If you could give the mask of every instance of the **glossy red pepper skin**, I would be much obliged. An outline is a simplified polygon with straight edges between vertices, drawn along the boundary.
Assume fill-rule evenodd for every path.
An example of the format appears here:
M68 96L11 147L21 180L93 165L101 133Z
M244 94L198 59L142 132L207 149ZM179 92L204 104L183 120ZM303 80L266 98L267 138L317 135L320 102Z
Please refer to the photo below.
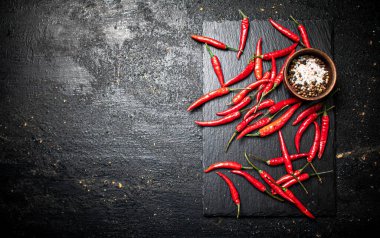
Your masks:
M276 29L285 36L293 41L298 43L299 41L300 40L298 35L294 33L290 30L282 25L276 22L272 19L270 17L269 21L275 29Z
M293 50L288 56L281 68L277 76L276 77L273 82L274 82L273 88L275 88L279 86L282 82L284 78L284 75L285 67L287 63L287 62L290 58L295 52L296 51L294 48Z
M296 98L290 98L283 100L270 107L268 110L270 114L273 114L279 111L284 107L289 105L293 105L292 104L300 102L300 100Z
M260 170L259 173L261 177L271 188L274 191L279 195L285 199L292 203L294 203L294 200L286 194L283 190L280 185L277 184L272 176L268 173L266 171Z
M235 128L236 132L240 132L245 129L248 124L254 120L254 119L263 114L262 112L257 112L259 113L256 113L252 115L245 119L243 119L243 121L238 124Z
M300 33L302 41L306 47L307 48L311 48L311 46L307 32L305 26L300 24L299 26L298 24L298 29Z
M276 181L277 184L282 184L294 178L291 174L287 174L283 176L277 180ZM300 175L302 171L301 170L297 170L294 172L294 176L296 176Z
M270 107L275 104L274 100L272 99L268 99L263 101L257 106L257 105L254 106L250 109L249 110L244 116L243 118L245 119L252 115L253 114L257 111Z
M325 148L328 137L329 128L329 124L330 120L328 115L326 111L325 110L321 119L321 135L319 147L318 158L321 159Z
M317 119L318 115L317 113L312 113L305 119L299 127L296 133L295 138L294 145L295 143L296 150L298 154L300 151L300 144L303 133L305 132L309 125Z
M218 57L212 53L212 52L208 45L206 43L206 49L209 53L211 61L211 63L213 67L215 73L217 77L221 87L224 87L224 77L222 69L221 64Z
M243 52L245 47L248 35L249 27L250 26L249 19L246 15L239 10L239 11L243 18L241 23L240 40L240 41L237 54L237 59L239 59Z
M264 88L266 85L264 87L260 88L259 89L258 93L256 95L256 102L258 103L260 100L263 94Z
M247 96L237 104L223 111L215 113L217 114L215 115L221 116L225 116L234 112L238 111L248 105L252 100L250 96Z
M320 128L317 122L314 121L315 129L315 134L313 143L309 152L307 159L308 162L311 163L313 159L314 159L317 154L319 148L321 132L320 134Z
M240 163L233 161L224 161L222 162L218 162L211 165L203 172L207 173L217 169L228 169L239 170L243 169L243 167Z
M295 196L289 189L284 188L285 190L284 189L285 194L291 198L294 202L294 204L301 212L307 216L312 219L315 219L314 215L309 211L308 210Z
M215 120L207 121L195 121L196 124L203 127L213 127L222 125L227 124L241 117L241 115L240 111L237 111Z
M323 106L323 103L318 103L306 109L300 113L292 124L293 126L297 124L303 120L303 119L307 117L311 114L317 112L315 111L319 111Z
M230 89L226 87L223 87L208 93L204 95L199 98L192 104L188 107L187 111L191 111L209 101L217 97L220 97L226 95L230 92Z
M278 133L279 138L280 146L284 160L284 163L286 171L288 174L292 174L294 173L292 164L289 153L286 146L281 130L279 130Z
M265 117L263 118L262 118L253 124L248 126L242 131L240 133L237 137L237 141L238 140L242 138L249 133L265 126L271 122L272 118L270 117Z
M233 97L232 102L233 104L237 104L238 103L244 98L252 91L261 85L265 83L269 82L269 80L261 80L252 83L247 86Z
M226 183L228 186L230 191L231 197L233 201L237 206L238 207L237 218L239 218L240 210L240 200L238 191L233 183L227 176L220 172L216 172L216 174L220 176Z
M298 103L294 105L289 109L282 115L277 119L259 130L256 136L264 137L269 135L281 129L289 120L298 108L300 107L301 103Z
M269 91L273 88L274 84L274 80L276 76L277 72L276 60L272 55L271 62L271 71L270 82L266 84L262 93L262 97L266 96Z
M266 188L264 184L263 184L258 180L250 174L245 171L239 170L231 170L230 172L234 174L236 174L243 177L251 184L257 189L262 192L265 192L266 190Z
M263 66L262 59L260 58L255 58L255 68L254 70L255 76L257 80L261 80L263 76ZM262 38L260 38L257 43L256 48L256 55L262 55Z
M291 179L286 182L282 185L284 188L288 188L295 184L299 183L298 182L294 177L293 179ZM301 182L306 180L310 178L309 174L307 173L303 173L297 176L297 177L300 182L301 180Z
M266 163L270 166L275 166L280 165L284 163L284 158L282 157L276 157L278 158L273 158L266 161ZM293 161L298 159L303 158L308 156L308 153L302 153L300 154L296 154L290 155L290 159Z
M271 60L272 57L276 58L275 59L283 57L290 54L293 50L297 47L298 43L295 43L290 46L286 48L263 54L263 55L257 57L260 57L265 61Z
M242 72L241 72L236 76L227 82L225 84L226 87L230 86L239 82L245 79L246 78L253 72L255 63L254 60L251 60Z
M192 35L191 38L201 43L204 43L219 49L226 50L231 49L229 50L233 50L235 49L231 48L227 45L219 41L209 37L197 35Z

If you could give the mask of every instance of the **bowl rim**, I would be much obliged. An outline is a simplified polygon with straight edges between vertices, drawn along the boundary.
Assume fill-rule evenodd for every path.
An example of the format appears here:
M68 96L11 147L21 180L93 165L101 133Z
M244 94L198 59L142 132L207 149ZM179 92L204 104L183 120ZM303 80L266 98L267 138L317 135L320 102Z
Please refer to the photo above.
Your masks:
M314 101L319 100L327 96L333 89L335 87L337 76L335 63L333 61L326 53L318 49L314 48L305 48L295 52L287 61L284 70L284 82L287 88L293 96L305 101ZM298 94L293 89L290 85L287 73L290 64L293 60L301 55L305 55L303 54L310 54L322 59L330 65L331 71L330 79L332 82L328 88L321 94L315 97L304 97Z

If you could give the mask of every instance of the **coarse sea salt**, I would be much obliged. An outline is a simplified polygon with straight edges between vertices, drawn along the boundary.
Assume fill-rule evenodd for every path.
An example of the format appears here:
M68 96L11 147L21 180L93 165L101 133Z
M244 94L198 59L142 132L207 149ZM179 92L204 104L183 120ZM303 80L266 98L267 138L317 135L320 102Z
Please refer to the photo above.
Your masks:
M315 86L323 83L327 83L327 79L325 79L325 76L328 72L323 66L318 64L315 58L307 58L301 57L295 64L293 68L294 72L294 75L292 79L293 83L297 85L304 85L305 83L309 85L315 82ZM300 60L302 60L303 61L301 64Z

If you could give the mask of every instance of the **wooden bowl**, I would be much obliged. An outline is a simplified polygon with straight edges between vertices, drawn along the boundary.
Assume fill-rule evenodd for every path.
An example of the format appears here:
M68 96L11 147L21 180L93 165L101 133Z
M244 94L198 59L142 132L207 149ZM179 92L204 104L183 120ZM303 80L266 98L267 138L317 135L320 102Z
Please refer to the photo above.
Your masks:
M291 56L287 62L284 70L284 82L286 86L286 87L290 92L293 95L298 98L302 100L309 101L314 101L319 100L327 96L333 89L336 83L337 74L335 65L331 58L325 53L320 50L313 48L306 48L298 51ZM304 97L298 94L293 88L290 84L289 81L288 72L291 62L302 55L311 55L320 59L324 62L329 75L329 80L326 87L326 90L322 92L322 93L315 97Z

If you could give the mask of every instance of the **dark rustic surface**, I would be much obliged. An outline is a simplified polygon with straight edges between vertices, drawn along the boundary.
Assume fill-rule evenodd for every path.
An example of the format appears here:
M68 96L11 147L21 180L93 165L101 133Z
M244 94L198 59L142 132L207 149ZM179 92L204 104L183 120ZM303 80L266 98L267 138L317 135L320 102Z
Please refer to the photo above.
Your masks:
M380 210L379 131L379 27L378 8L370 1L271 1L214 1L127 1L123 0L47 1L3 0L0 4L0 145L0 213L3 238L7 233L20 237L117 237L169 236L230 237L234 236L287 237L340 237L357 236L378 227ZM339 75L337 83L341 91L336 97L337 193L337 216L328 218L323 217L314 222L301 218L250 218L237 220L233 218L205 218L202 211L202 131L193 125L193 120L200 117L185 112L186 106L202 93L202 48L187 37L192 33L201 33L203 21L241 20L237 12L239 8L256 19L287 19L291 13L298 19L332 20L334 55Z
M202 129L203 135L203 163L204 169L215 162L229 160L238 161L244 165L248 165L243 155L243 151L267 159L281 156L277 132L265 138L246 138L232 143L227 153L224 152L224 148L232 134L235 126L242 120L238 120L228 125L217 127L206 127ZM263 37L263 52L269 52L275 49L285 48L293 43L288 38L284 37L267 21L261 21L253 20L250 25L250 32L244 54L238 62L235 52L211 49L220 59L227 82L239 73L246 65L255 50L255 45L259 38ZM241 212L242 216L300 216L299 210L287 203L280 203L257 191L239 176L230 174L226 171L226 175L234 181L240 194L242 205ZM302 202L317 216L335 215L335 174L330 174L325 176L324 182L321 186L315 178L304 183L308 190L309 196L298 186L292 189ZM236 207L230 198L228 187L220 177L214 173L204 174L203 202L204 214L210 216L236 216ZM240 21L225 21L223 22L204 22L203 27L203 34L222 41L230 45L238 42ZM331 26L328 21L303 21L308 27L308 31L313 47L320 49L331 56ZM329 112L331 119L330 136L323 159L313 162L319 171L327 171L334 170L335 155L334 144L335 121L333 112ZM203 58L203 93L209 92L218 88L219 84L211 65L209 53L204 49ZM216 113L227 108L226 104L231 102L234 92L227 96L211 101L203 106L203 120L211 120L217 118ZM295 119L298 113L311 104L306 102L291 119L287 126L282 129L283 135L290 153L295 155L294 136L299 126L292 126L291 122ZM302 137L301 152L308 152L314 138L314 127L312 124ZM254 162L261 168L267 171L275 178L279 178L285 173L284 166L270 167L262 163ZM269 96L277 102L290 97L290 95L283 85ZM232 88L242 88L253 82L254 74L237 84L233 85ZM278 22L297 33L297 27L290 21L280 21ZM301 168L307 160L303 159L293 162L294 169ZM275 60L279 70L283 64L285 58ZM269 70L272 62L268 61L264 63L264 71ZM258 174L254 171L253 176L259 178ZM333 105L333 101L331 100L326 104ZM312 173L311 167L305 170Z

